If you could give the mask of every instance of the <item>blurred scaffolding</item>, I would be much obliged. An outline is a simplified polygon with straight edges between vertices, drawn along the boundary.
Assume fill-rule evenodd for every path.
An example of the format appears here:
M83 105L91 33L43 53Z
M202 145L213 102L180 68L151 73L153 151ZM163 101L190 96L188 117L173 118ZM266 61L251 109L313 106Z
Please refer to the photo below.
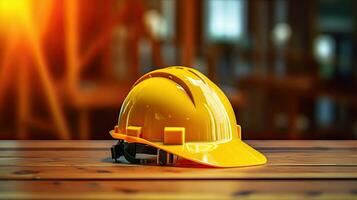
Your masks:
M100 1L91 0L0 0L0 78L0 139L109 139L108 131L116 122L120 106L134 81L144 73L159 68L174 65L182 65L196 68L207 75L225 91L236 111L238 123L243 125L245 139L352 139L357 137L357 123L356 108L357 102L356 21L357 2L350 0L303 0L299 1L285 0L107 0Z

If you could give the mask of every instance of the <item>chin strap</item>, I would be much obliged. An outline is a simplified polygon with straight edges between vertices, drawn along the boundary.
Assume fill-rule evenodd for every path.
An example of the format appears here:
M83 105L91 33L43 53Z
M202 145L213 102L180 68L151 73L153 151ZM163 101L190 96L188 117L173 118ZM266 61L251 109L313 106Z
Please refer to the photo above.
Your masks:
M152 159L140 159L136 158L136 154L156 155L157 159L156 160L157 164L160 165L173 165L175 164L178 157L175 155L167 152L160 149L157 149L148 145L141 144L135 143L130 143L126 142L123 140L119 140L117 144L112 146L111 149L111 153L112 159L114 163L119 163L119 160L121 156L125 156L123 157L129 162L133 164L147 164L152 162L156 162Z

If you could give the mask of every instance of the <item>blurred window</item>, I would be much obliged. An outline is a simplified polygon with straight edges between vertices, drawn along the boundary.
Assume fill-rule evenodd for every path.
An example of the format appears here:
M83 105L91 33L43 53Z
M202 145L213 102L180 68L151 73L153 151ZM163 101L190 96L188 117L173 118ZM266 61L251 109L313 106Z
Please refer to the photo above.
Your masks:
M207 0L206 14L207 14L206 18L207 20L206 25L207 39L210 41L232 41L241 39L245 31L246 17L246 0Z

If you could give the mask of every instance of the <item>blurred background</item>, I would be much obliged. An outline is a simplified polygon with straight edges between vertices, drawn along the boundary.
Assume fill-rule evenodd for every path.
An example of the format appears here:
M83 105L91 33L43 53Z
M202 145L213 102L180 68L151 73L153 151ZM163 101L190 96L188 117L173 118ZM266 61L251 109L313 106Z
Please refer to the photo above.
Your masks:
M357 139L357 133L357 40L357 1L349 0L141 0L0 0L0 139L110 139L108 132L116 124L121 104L136 79L148 71L173 65L182 65L199 69L223 89L234 107L238 123L243 126L243 139Z

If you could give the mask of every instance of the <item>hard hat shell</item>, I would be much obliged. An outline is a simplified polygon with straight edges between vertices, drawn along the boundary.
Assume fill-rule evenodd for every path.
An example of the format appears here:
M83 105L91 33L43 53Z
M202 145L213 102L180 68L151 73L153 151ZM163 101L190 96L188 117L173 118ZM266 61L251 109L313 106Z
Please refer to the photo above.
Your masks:
M221 90L205 76L197 70L190 68L178 66L174 66L153 71L144 75L136 81L123 103L119 116L118 125L110 133L113 138L124 140L128 142L146 144L198 163L218 167L230 167L259 165L267 162L265 156L248 145L241 140L241 131L240 126L236 124L236 119L230 102Z

